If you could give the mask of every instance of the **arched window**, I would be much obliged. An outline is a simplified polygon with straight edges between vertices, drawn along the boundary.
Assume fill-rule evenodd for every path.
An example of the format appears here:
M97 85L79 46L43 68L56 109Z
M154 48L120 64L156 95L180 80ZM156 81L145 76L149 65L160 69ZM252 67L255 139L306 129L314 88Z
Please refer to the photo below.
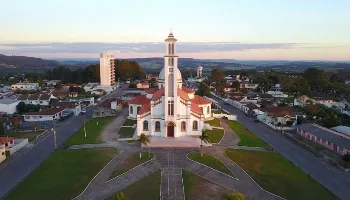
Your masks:
M210 113L210 109L208 105L207 110L207 114L209 114Z
M171 66L171 58L169 58L168 61L168 66Z
M173 42L172 47L172 54L176 53L175 52L174 49L174 45L175 45Z
M198 122L197 121L193 121L193 130L196 131L198 130Z
M133 114L133 106L130 106L130 114Z
M143 123L143 129L144 131L148 131L148 121L145 120Z
M137 107L137 114L138 114L141 108L142 107Z
M200 109L204 115L203 108L204 107L200 107Z
M155 123L155 131L159 132L160 130L160 123L161 122L157 121Z
M171 44L169 44L168 47L168 52L170 56L171 54Z
M187 122L183 121L181 123L181 131L186 131L186 123Z

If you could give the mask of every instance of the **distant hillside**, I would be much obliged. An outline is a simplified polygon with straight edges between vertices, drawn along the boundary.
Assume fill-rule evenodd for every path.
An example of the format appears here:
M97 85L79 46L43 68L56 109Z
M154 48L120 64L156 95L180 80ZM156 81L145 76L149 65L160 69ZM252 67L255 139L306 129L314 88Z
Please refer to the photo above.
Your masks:
M4 68L19 67L56 67L61 65L61 63L57 61L53 60L45 60L40 58L21 56L8 56L1 54L0 55L0 66L1 68L6 67Z

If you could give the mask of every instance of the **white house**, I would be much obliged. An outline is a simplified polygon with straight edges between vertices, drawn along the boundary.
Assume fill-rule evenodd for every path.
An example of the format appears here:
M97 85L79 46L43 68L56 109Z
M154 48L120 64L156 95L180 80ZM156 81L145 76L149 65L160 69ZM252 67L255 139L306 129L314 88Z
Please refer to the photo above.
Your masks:
M51 99L55 99L56 97L55 98L52 94L46 93L36 93L34 94L22 94L17 97L17 101L18 100L27 104L31 104L38 105L38 104L44 106L49 105Z
M6 152L5 148L0 148L0 163L6 159ZM0 144L1 146L1 141Z
M15 138L11 137L0 137L0 163L6 159L6 148L9 148L14 146L15 144Z
M92 96L93 94L96 95L102 95L106 93L105 90L101 89L97 89L93 91L91 91Z
M283 90L279 87L274 87L272 88L266 93L269 94L276 98L287 98L288 96L289 95L285 94L280 90Z
M211 115L211 101L205 98L193 94L195 92L186 88L182 88L182 78L181 73L178 68L178 57L176 54L176 40L171 32L166 40L166 54L164 57L164 66L159 75L158 84L158 90L151 95L147 93L150 98L147 98L147 95L141 95L129 101L129 118L137 118L137 123L136 132L138 136L142 133L147 135L163 137L175 137L195 135L197 136L201 135L205 119L210 119Z
M149 88L149 83L145 82L140 82L136 84L136 87L139 88Z
M37 83L30 83L24 82L26 83L18 83L11 85L12 90L18 90L16 89L23 90L35 90L39 89L39 84Z
M44 109L38 112L30 112L23 115L24 119L24 121L31 122L48 121L58 120L63 114L64 109L62 108L47 108L49 109Z
M242 88L251 89L256 89L258 86L258 84L253 83L245 81L241 82L240 83L240 88L241 88L244 89Z
M16 107L20 101L19 101L15 99L11 99L7 98L8 99L0 99L0 112L3 112L8 114L12 114L16 112Z
M63 109L67 112L71 112L75 114L73 115L78 115L80 114L82 110L81 105L77 102L56 102L50 105L51 108L59 108Z

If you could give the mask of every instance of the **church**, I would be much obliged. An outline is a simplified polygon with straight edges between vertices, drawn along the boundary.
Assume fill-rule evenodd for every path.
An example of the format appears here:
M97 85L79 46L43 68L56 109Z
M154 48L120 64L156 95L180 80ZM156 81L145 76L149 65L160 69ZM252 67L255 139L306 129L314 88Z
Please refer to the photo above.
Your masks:
M136 131L138 136L143 133L151 136L168 137L197 136L201 135L205 120L211 119L211 106L212 102L208 99L195 95L195 92L187 88L182 88L182 78L181 73L178 68L178 57L176 54L176 44L177 40L171 32L165 40L166 47L164 59L164 66L159 74L158 83L158 88L152 88L145 91L146 95L141 95L129 101L129 118L137 119L137 124Z

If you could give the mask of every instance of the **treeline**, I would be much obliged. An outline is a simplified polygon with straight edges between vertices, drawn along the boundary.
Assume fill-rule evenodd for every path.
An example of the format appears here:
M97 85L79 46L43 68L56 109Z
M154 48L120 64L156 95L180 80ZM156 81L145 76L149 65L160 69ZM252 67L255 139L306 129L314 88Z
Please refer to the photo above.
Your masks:
M80 68L76 70L71 69L63 66L46 71L46 78L50 80L60 80L63 82L77 83L98 82L100 81L100 64L92 65L85 68ZM143 70L136 61L121 60L117 59L115 61L115 77L117 82L118 78L122 81L129 79L141 79L145 78L145 74Z
M8 56L1 54L0 55L0 63L4 63L8 65L20 66L37 67L52 67L59 66L60 64L59 62L52 60L45 60L40 58L21 56Z

